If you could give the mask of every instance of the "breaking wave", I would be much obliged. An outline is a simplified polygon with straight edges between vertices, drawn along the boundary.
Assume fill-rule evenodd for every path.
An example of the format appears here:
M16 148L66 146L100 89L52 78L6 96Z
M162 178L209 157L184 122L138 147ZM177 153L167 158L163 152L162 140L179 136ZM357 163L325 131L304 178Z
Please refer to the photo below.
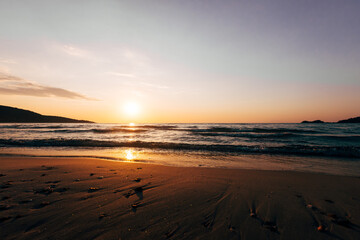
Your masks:
M336 147L320 146L292 145L281 146L241 145L212 144L214 145L200 144L177 143L169 142L156 142L134 141L128 141L124 142L120 141L103 141L88 139L38 139L28 140L24 139L20 140L6 139L0 139L0 146L3 147L79 147L102 148L129 147L137 148L160 149L179 151L196 151L211 152L234 153L248 153L271 154L287 154L314 156L328 156L354 158L360 158L360 147L334 146Z

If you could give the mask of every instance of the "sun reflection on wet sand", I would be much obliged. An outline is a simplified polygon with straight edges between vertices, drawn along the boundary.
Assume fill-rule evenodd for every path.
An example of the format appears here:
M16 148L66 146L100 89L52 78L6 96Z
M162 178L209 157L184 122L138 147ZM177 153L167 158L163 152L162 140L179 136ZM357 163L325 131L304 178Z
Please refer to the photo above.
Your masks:
M135 159L135 157L134 150L128 149L126 150L125 151L125 156L126 160L131 161L131 160Z

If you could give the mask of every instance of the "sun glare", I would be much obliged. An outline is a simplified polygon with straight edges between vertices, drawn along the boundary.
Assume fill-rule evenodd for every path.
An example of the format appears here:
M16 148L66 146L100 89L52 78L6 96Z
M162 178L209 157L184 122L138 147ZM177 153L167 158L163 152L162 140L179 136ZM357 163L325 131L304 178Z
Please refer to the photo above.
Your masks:
M134 102L128 102L124 104L123 109L125 114L129 116L134 116L138 114L139 114L140 110L140 108L138 104Z
M133 160L135 157L133 152L134 151L129 149L125 151L126 156L124 157L128 160Z

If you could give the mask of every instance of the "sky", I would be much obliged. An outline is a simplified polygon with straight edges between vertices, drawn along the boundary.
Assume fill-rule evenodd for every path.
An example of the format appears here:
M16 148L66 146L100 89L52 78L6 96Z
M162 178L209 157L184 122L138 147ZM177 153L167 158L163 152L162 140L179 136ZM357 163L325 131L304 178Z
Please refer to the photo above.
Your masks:
M319 119L326 121L335 121L360 115L360 1L316 0L274 0L179 1L173 0L156 1L144 0L117 1L20 0L0 0L0 104L27 109L48 115L56 115L107 123L171 123L180 122L243 123L248 122L265 123L296 122Z

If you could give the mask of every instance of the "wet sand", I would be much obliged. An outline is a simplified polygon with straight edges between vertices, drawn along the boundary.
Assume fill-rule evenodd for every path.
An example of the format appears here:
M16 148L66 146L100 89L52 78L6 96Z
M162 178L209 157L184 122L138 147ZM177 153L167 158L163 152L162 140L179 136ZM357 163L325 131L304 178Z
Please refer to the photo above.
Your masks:
M113 162L87 158L46 158L0 157L0 239L360 239L360 177L355 177L280 171L265 171L230 169L189 168L171 167L147 164Z

